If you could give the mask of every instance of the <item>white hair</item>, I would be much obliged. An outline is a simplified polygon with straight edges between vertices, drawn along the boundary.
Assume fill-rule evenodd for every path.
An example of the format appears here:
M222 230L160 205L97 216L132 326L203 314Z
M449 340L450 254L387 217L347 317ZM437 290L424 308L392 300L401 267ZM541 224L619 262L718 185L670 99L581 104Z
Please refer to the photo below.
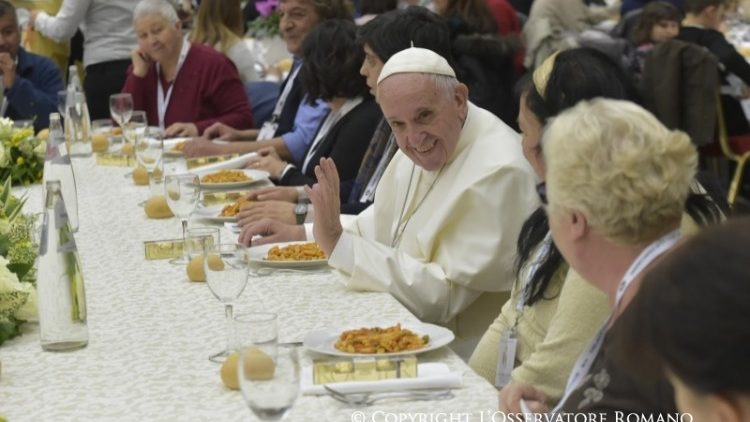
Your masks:
M152 15L157 15L165 19L172 24L176 24L179 20L175 7L171 1L165 0L141 0L136 6L134 10L133 19L134 24L139 19L145 16Z

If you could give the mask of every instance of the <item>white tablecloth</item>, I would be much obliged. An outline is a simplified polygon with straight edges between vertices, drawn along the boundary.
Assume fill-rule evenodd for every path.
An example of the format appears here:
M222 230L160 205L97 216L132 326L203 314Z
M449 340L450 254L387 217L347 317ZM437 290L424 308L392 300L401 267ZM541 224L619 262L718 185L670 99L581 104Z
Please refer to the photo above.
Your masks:
M178 219L148 220L137 203L146 198L148 188L135 186L123 176L128 169L95 166L93 158L74 160L78 185L81 228L76 237L83 264L88 304L90 341L85 349L64 353L42 352L36 324L25 324L25 334L0 346L0 415L11 421L166 420L255 420L238 392L225 389L219 377L219 366L206 358L223 347L225 339L224 309L203 283L189 283L182 267L173 266L164 261L145 261L143 241L181 237ZM347 322L368 325L382 321L414 322L416 318L388 294L346 291L332 273L286 274L251 279L236 306L236 311L271 310L278 312L280 342L299 342L309 330ZM300 397L286 420L297 421L444 420L489 421L497 403L495 388L474 373L448 348L424 354L422 359L446 362L452 370L464 372L464 385L451 400L427 402L384 402L373 407L352 409L328 397ZM28 210L41 210L40 186L30 188ZM449 420L439 414L459 415Z

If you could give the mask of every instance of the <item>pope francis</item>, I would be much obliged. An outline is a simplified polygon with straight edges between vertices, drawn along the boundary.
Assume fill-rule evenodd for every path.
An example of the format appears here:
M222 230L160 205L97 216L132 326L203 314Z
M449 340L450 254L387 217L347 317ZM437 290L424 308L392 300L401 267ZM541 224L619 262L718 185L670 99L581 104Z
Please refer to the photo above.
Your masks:
M515 243L524 220L537 206L533 174L522 153L519 135L492 114L468 102L468 88L457 80L453 70L444 58L429 50L412 47L393 55L383 67L378 80L377 99L398 143L399 151L387 167L377 188L374 203L343 230L339 216L339 180L333 161L323 158L315 171L319 182L307 190L315 209L315 218L311 233L301 226L288 226L268 219L246 226L239 239L247 245L255 234L265 237L252 241L257 244L314 237L329 257L329 264L336 269L349 289L388 291L423 321L441 324L453 330L456 335L452 348L466 360L506 298L513 279L513 263L516 253Z

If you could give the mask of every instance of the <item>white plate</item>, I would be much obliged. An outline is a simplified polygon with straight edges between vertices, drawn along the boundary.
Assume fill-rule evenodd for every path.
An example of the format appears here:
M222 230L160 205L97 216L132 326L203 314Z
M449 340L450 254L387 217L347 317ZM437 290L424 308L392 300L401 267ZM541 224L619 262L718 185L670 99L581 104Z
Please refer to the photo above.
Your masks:
M312 331L305 336L303 343L305 347L313 351L320 353L337 356L354 357L375 357L396 356L418 354L437 349L447 345L452 342L455 336L451 331L446 328L432 324L422 323L414 324L401 324L402 328L410 330L418 335L429 335L429 340L426 346L420 349L393 353L373 354L367 354L349 353L341 351L335 348L335 344L344 331L362 328L364 326L346 326L338 328L329 328ZM371 328L377 326L384 328L396 325L396 323L379 324L366 327Z
M219 215L222 210L226 204L224 205L217 205L206 207L199 206L194 212L194 216L202 219L207 220L214 222L236 222L236 217L221 216Z
M270 175L268 172L260 170L248 169L236 169L244 172L251 180L237 182L217 183L205 183L201 181L201 188L236 188L250 185L268 179ZM209 171L197 171L193 172L201 177L209 174L215 173L221 170L211 170Z
M294 242L286 242L269 244L250 247L248 250L250 261L256 264L270 267L287 268L303 268L327 265L327 259L312 260L304 261L270 261L266 259L269 250L275 246L283 247L294 244L307 243L303 241L298 241Z

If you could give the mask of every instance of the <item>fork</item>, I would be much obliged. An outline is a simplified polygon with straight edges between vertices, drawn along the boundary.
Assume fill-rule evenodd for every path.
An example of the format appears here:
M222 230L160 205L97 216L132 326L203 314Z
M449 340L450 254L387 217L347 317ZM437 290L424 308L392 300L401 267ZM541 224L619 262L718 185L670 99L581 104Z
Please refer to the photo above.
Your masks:
M422 401L443 400L449 399L455 397L450 389L442 390L414 390L391 392L365 393L342 393L326 385L323 386L332 398L343 403L356 406L369 406L379 401L388 400Z

